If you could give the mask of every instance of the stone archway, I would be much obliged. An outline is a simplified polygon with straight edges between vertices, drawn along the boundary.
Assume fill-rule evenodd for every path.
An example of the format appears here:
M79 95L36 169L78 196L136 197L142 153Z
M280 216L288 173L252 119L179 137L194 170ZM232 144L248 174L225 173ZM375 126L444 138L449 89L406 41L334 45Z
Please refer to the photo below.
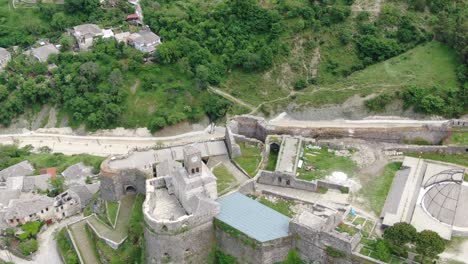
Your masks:
M126 185L125 188L125 194L135 194L137 192L136 188L132 185Z

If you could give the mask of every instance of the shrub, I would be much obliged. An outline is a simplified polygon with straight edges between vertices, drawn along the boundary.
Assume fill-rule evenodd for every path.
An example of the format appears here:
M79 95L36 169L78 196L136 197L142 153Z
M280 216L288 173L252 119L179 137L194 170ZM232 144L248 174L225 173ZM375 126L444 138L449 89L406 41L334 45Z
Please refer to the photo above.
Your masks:
M339 188L340 192L345 194L349 193L349 187L345 186L342 186Z
M34 221L36 222L29 222L25 224L20 228L25 232L18 236L18 238L22 241L24 241L28 239L29 238L35 238L39 231L42 225L42 223L38 221Z
M344 252L333 247L327 245L326 250L327 255L336 258L343 258L347 255Z
M375 244L375 257L380 260L386 262L387 262L390 260L391 256L390 249L387 242L385 240L379 239L378 239Z
M303 79L298 79L300 80L295 81L294 86L295 89L297 90L301 90L307 87L307 81Z
M38 243L37 240L33 239L29 239L31 240L24 241L19 243L18 248L18 249L23 255L27 256L37 251L38 247Z
M388 104L394 99L394 96L384 93L383 94L379 94L379 95L365 101L365 105L367 109L373 112L383 112Z

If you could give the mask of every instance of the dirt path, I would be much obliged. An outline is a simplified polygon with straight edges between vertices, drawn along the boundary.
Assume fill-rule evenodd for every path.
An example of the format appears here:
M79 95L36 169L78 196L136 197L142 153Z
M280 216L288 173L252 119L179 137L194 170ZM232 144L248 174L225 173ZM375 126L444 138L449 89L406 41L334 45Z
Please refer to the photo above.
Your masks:
M221 96L230 101L238 104L251 110L251 111L255 111L253 110L256 109L253 105L247 103L237 98L236 98L230 94L223 91L217 88L213 87L209 86L211 87L208 87L209 90Z
M140 84L140 80L138 78L132 86L131 86L130 90L132 94L135 94L137 89L138 88Z

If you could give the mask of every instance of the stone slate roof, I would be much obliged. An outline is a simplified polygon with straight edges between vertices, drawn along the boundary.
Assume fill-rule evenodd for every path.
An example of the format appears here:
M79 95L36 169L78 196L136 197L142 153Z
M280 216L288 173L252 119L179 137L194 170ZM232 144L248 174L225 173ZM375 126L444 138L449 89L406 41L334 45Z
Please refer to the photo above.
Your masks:
M80 201L81 208L84 208L91 200L93 196L93 193L84 185L74 185L69 188L69 192L73 192L74 193L79 197Z
M52 176L48 174L44 174L40 175L24 177L22 192L28 192L36 190L47 190L49 187L49 180Z
M244 195L238 192L237 192L224 196L218 199L221 209L220 213L215 217L219 220L227 224L259 242L264 242L288 236L289 235L288 231L290 218Z
M11 205L6 211L5 218L8 219L23 218L35 213L39 212L47 207L52 207L54 199L46 196L42 195L35 198L27 200L18 199L11 201Z
M75 183L80 184L84 184L86 179L86 177L93 175L92 171L93 169L92 167L88 166L87 167L84 163L80 162L69 167L62 172L62 174L64 177L67 184Z
M34 172L34 168L31 163L30 164L28 161L24 161L9 167L1 171L0 172L0 180L5 182L7 178L13 176L26 176L30 175Z
M8 207L10 201L16 199L20 196L20 190L0 190L0 209L6 207Z
M31 51L31 54L37 59L41 62L46 62L50 54L58 54L59 52L59 50L52 44L48 44L37 48L33 48Z
M95 24L83 24L74 27L75 34L82 36L94 37L95 36L102 35L103 33L101 28Z

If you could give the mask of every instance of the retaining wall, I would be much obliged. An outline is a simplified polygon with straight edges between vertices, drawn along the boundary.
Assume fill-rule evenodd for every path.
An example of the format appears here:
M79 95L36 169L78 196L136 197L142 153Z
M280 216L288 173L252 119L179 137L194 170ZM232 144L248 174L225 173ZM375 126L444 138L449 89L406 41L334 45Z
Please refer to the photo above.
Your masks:
M238 263L265 264L273 264L282 261L286 258L288 253L292 248L292 244L293 238L290 236L277 239L261 243L250 238L243 238L249 240L250 242L246 242L241 238L232 236L222 230L218 227L215 227L215 230L217 245L224 253L236 257Z
M405 143L405 141L418 140L422 139L433 144L437 144L447 137L451 130L450 121L445 125L440 126L430 125L430 124L418 127L411 126L405 127L357 127L353 128L343 127L308 127L280 126L270 125L262 118L246 115L241 116L237 116L231 119L228 126L234 134L238 134L248 137L255 138L264 142L267 136L273 134L281 135L283 134L322 139L339 138L355 138L383 142Z

